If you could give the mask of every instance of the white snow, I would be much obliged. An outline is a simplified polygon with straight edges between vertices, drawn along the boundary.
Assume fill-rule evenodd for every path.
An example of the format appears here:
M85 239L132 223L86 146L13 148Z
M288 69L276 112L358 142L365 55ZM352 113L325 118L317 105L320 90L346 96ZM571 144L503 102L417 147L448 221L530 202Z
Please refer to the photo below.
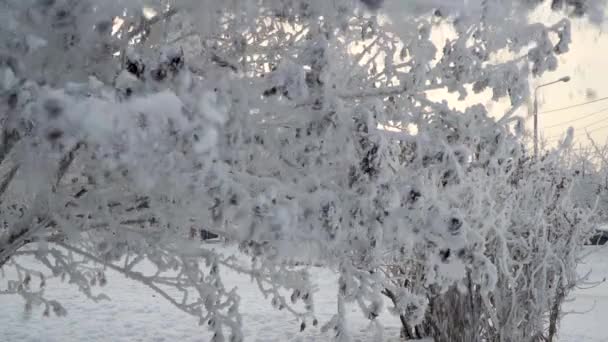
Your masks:
M584 264L579 266L579 274L582 276L590 272L588 282L593 283L576 290L572 297L572 302L566 304L565 311L572 312L563 319L561 326L562 335L559 342L601 342L608 341L608 329L606 329L606 317L608 317L608 283L605 281L608 276L608 246L598 246L596 247L587 247L586 252L590 253L585 259Z
M601 224L596 227L596 230L601 231L608 231L608 224Z
M115 341L119 342L150 341L161 342L165 341L196 342L209 341L210 337L205 326L198 326L196 319L180 311L146 287L112 272L108 272L108 284L102 288L96 288L111 297L110 301L94 303L87 299L68 284L54 280L48 283L47 297L60 300L68 310L68 316L44 318L40 309L28 314L24 314L22 298L15 296L0 296L0 341L62 342L81 341ZM322 334L320 327L331 319L337 305L335 296L337 277L333 272L322 268L313 268L312 275L318 289L315 295L315 307L319 324L316 328L309 322L305 332L299 333L300 323L285 312L272 309L270 301L263 298L248 277L225 272L225 284L229 287L238 287L241 295L241 311L243 315L245 341L265 342L280 341L333 341L331 331ZM608 341L608 332L605 328L608 311L608 284L603 283L591 289L577 289L572 301L565 306L567 311L586 312L582 314L570 314L563 319L560 342L591 342ZM591 247L586 250L592 252L580 268L581 275L592 269L590 280L599 282L608 275L608 248ZM359 312L356 306L348 306L347 323L354 341L374 341L375 329ZM383 334L385 341L399 341L399 320L385 311L380 317L380 321L386 329ZM3 287L5 280L0 278ZM217 247L227 249L231 247Z

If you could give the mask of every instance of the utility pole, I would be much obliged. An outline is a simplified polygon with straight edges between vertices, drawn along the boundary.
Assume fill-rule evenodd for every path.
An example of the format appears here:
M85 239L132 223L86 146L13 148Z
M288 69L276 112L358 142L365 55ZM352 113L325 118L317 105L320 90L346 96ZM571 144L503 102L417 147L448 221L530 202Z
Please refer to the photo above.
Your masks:
M534 127L534 157L536 161L538 158L538 100L537 96L538 94L538 90L543 87L562 82L570 82L570 76L565 76L555 81L539 85L535 88L534 93L533 115L534 115L533 121Z

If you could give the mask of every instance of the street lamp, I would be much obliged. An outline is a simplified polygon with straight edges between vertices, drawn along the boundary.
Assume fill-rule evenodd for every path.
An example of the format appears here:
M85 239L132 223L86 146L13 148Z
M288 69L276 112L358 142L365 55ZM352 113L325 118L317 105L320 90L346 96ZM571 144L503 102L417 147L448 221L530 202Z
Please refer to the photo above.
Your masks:
M534 156L536 160L538 157L538 99L537 101L538 90L543 87L562 82L569 82L571 77L565 76L555 81L539 85L535 88L534 95Z

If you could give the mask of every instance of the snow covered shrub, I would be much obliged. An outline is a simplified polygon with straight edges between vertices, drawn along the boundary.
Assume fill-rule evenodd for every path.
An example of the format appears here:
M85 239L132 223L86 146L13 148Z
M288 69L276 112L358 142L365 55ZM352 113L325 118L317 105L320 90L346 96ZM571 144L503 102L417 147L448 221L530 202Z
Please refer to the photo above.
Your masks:
M582 180L580 176L573 176L561 163L561 153L554 153L538 164L527 168L515 181L517 190L510 206L510 223L503 236L495 238L495 247L497 258L505 252L503 248L508 248L511 258L502 264L501 279L505 285L508 295L497 293L494 297L496 307L503 307L498 318L505 331L516 329L522 335L511 335L513 339L534 338L538 340L554 340L558 323L561 316L561 306L570 290L580 281L576 273L576 266L579 261L581 249L591 233L593 208L582 206L573 200L572 192ZM515 316L526 317L526 323L515 320ZM523 304L515 308L514 300Z
M597 201L596 214L596 221L601 223L606 221L608 214L608 173L606 169L608 160L606 157L606 145L601 146L590 137L591 145L585 148L571 147L565 149L563 159L567 167L573 175L579 176L581 180L577 183L572 192L573 199L578 205L588 207L593 207Z
M472 132L496 132L495 139L479 136L477 149L484 158L473 157L460 171L458 181L450 183L436 174L428 173L429 167L419 167L418 184L410 196L406 215L416 227L427 226L413 243L413 256L405 254L406 248L394 253L385 270L389 277L384 293L393 303L403 325L402 335L407 338L433 336L436 341L495 341L554 340L561 315L561 306L570 291L580 280L575 273L581 250L591 231L593 209L573 200L572 191L578 187L582 177L573 175L563 162L563 154L557 150L539 162L529 158L513 142L513 137L496 125L491 129L493 120L487 119L488 128ZM442 219L441 210L436 209L437 203L445 203L447 216ZM441 230L451 233L438 239ZM408 165L415 167L417 161L411 160ZM467 115L460 115L458 120L465 120Z
M377 319L386 295L394 305L390 309L403 320L406 334L434 335L438 340L508 340L518 328L529 338L543 330L544 323L528 317L559 314L559 305L571 285L584 212L572 211L566 196L553 197L556 185L544 184L547 162L518 165L522 157L518 136L511 132L512 113L528 99L528 78L556 68L558 55L567 51L570 40L568 19L549 25L528 22L528 14L543 1L315 1L295 0L227 1L10 0L1 2L0 49L2 137L0 148L1 196L0 266L15 268L16 276L0 294L22 294L29 307L38 304L62 314L66 311L30 282L35 271L21 264L19 255L34 258L55 276L68 278L85 294L99 301L91 286L105 283L104 269L111 269L146 285L211 329L214 341L242 341L238 291L222 281L223 269L249 274L272 305L301 319L303 330L314 317L313 287L306 270L288 261L321 262L339 273L337 315L323 326L344 341L349 337L343 304L354 301L371 320ZM459 112L444 101L434 101L428 92L441 89L467 99L469 90L491 93L495 100L508 96L513 108L497 121L480 104ZM224 254L188 239L191 228L202 229L240 245L248 260ZM553 2L554 10L595 13L595 6ZM438 45L434 33L445 30L450 38ZM142 273L141 264L150 262L156 270L151 274ZM542 256L545 264L525 263L531 257ZM509 311L512 302L525 306Z

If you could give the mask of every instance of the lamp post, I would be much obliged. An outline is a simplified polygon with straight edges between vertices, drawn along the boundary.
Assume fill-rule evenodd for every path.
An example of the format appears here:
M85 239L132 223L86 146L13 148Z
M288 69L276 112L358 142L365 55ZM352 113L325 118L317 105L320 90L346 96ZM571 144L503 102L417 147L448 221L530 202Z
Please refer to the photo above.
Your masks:
M537 159L538 157L538 101L537 97L539 89L550 85L562 82L570 82L570 76L565 76L555 81L539 85L535 88L534 93L534 120L534 158Z

